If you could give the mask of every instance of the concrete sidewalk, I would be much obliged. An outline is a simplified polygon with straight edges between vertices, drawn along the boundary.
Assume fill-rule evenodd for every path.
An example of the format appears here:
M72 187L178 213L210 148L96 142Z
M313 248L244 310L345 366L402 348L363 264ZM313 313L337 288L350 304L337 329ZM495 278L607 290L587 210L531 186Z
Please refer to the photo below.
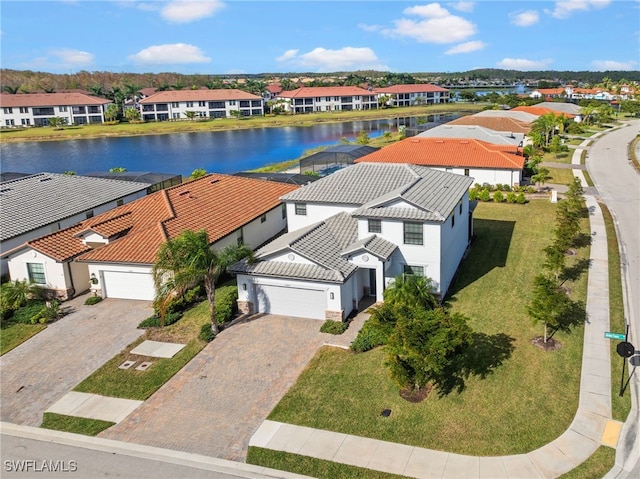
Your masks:
M250 441L250 445L275 450L284 451L361 467L418 478L520 478L525 479L558 477L574 468L591 456L602 443L615 447L617 434L610 431L619 431L620 424L611 420L610 340L603 337L609 326L609 297L607 240L604 219L594 196L585 196L589 216L592 241L589 273L579 405L573 421L567 431L550 443L527 454L497 457L479 457L459 455L327 431L269 421L264 421ZM581 170L574 170L575 174L585 183ZM580 163L580 149L574 153Z

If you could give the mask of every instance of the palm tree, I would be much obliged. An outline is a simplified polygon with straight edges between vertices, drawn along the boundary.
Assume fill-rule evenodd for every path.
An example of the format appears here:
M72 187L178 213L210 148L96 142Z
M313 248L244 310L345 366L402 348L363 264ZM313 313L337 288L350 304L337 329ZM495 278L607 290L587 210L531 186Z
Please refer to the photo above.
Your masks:
M10 85L6 85L1 89L5 92L9 94L17 94L20 90L21 87L20 86L14 87Z
M397 306L401 308L412 306L419 305L427 309L433 309L437 307L438 303L433 293L435 288L431 279L423 276L409 275L401 275L396 277L383 294L385 302L391 303L394 307Z
M556 126L556 117L554 113L549 113L542 115L532 123L532 131L541 133L544 138L544 147L548 146L552 133Z
M212 332L218 335L219 329L215 315L215 289L217 280L227 267L243 258L252 258L253 252L245 245L230 245L219 251L212 249L206 231L202 230L197 232L185 230L180 235L165 242L157 253L156 262L153 267L153 275L156 292L155 304L159 305L161 320L163 325L166 310L171 298L183 294L188 290L203 282L208 300Z

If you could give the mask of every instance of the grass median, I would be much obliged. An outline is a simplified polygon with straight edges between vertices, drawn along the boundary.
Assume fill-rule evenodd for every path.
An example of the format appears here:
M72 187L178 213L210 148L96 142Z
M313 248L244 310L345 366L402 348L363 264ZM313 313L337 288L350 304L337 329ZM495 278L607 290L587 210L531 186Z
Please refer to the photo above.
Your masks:
M10 351L24 342L41 331L46 328L46 324L27 324L15 322L8 320L7 321L3 321L0 327L0 356Z
M486 456L526 453L555 439L567 429L575 414L578 402L584 327L580 325L568 333L557 332L554 337L562 343L561 349L547 353L531 344L533 338L542 334L542 325L533 325L526 312L526 306L530 299L533 278L539 271L544 258L542 249L551 242L555 206L546 200L534 200L526 205L480 203L475 212L477 238L467 258L463 262L447 303L451 310L467 315L476 334L479 356L489 363L493 359L500 359L483 374L469 377L462 392L440 397L433 392L422 403L410 403L400 397L398 387L390 381L384 362L386 358L384 347L360 354L328 347L321 349L294 385L268 417L272 420L462 454ZM586 300L586 273L569 285L573 299ZM590 255L587 246L568 260L570 264ZM392 409L389 417L380 416L383 409ZM271 454L267 451L259 454L262 459ZM272 462L270 467L280 467Z

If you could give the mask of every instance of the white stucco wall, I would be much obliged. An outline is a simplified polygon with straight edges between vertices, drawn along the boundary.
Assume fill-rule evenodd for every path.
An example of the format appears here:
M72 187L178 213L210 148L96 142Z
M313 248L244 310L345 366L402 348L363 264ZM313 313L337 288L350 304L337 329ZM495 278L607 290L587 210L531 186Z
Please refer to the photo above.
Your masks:
M506 184L512 186L520 184L522 179L522 170L495 169L485 168L469 168L469 172L468 176L474 179L474 183L482 184L487 183L491 185L502 184ZM433 169L461 175L465 175L465 168L457 168L433 167Z
M35 263L44 265L44 269L46 284L38 285L45 288L59 291L63 291L67 289L67 281L65 277L65 267L63 263L58 263L53 259L45 255L30 248L25 248L8 257L8 268L12 281L21 281L25 280L29 281L27 263Z
M441 256L440 293L445 294L449 287L461 260L468 246L468 230L469 212L468 195L465 196L461 204L455 208L455 221L453 227L451 215L441 229Z
M297 202L286 202L287 214L288 231L294 231L308 225L316 223L342 212L350 212L358 208L354 205L334 204L330 205L313 203ZM306 204L306 215L295 215L295 203L302 203Z

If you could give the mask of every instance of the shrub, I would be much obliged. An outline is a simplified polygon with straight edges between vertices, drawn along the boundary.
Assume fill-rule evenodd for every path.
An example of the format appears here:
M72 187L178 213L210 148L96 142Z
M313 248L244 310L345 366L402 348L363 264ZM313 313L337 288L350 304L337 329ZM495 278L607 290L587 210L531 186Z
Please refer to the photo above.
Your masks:
M27 324L31 324L31 319L40 313L45 306L45 302L41 300L30 300L23 306L15 310L10 318L12 322Z
M237 311L237 302L238 296L237 287L233 285L222 287L216 291L215 304L216 320L218 324L222 324L233 319Z
M199 339L206 342L211 342L216 336L212 329L210 322L202 325L200 331L199 335Z
M493 201L497 203L500 203L504 201L504 196L501 190L499 190L495 192L493 196Z
M533 186L527 186L526 188L526 192L529 193L534 193L536 192L536 188Z
M507 193L506 198L507 203L515 203L516 201L516 195L515 193L510 191L510 192Z
M337 335L341 334L348 328L348 323L343 322L339 321L329 320L325 320L320 328L320 332L332 334Z
M525 204L527 201L524 194L525 193L519 192L516 198L516 202L519 204Z
M470 201L474 201L478 200L479 194L478 190L477 189L473 189L469 191L469 199Z
M100 296L91 296L87 298L84 303L86 305L94 305L102 301L103 298Z
M176 296L170 299L170 300L166 307L166 313L183 312L195 303L203 294L203 287L200 285L188 290L181 296ZM160 316L160 305L154 301L154 312L156 316Z
M374 347L386 344L395 327L396 316L390 303L386 302L379 306L375 307L369 319L364 323L357 336L350 346L354 352L364 352L374 348Z
M479 200L485 202L490 201L491 199L489 191L487 188L483 188L479 195Z
M160 316L154 315L144 320L139 323L138 328L143 329L143 328L160 327L161 325L161 320ZM182 312L174 312L170 313L166 313L164 325L166 326L173 324L179 320L183 316Z
M60 302L54 299L47 303L37 311L34 315L29 318L29 322L32 324L38 323L43 324L49 321L56 319L60 316Z

